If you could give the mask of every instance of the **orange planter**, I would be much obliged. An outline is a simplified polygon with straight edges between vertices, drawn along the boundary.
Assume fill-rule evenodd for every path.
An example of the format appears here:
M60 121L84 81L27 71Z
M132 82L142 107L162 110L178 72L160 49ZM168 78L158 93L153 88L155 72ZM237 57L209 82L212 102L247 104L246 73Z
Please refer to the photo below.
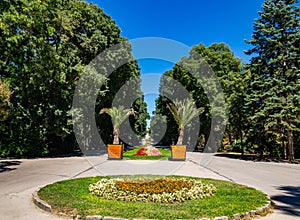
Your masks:
M171 145L171 160L174 160L185 161L186 157L186 145Z
M108 159L122 159L123 155L124 147L124 145L120 144L109 144L107 145L108 155Z

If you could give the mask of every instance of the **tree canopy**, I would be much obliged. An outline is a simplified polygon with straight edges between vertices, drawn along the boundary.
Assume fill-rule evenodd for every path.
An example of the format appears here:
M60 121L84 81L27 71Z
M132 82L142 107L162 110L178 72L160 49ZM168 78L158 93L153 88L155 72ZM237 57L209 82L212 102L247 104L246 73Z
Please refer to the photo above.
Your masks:
M245 53L254 55L249 66L251 73L251 82L246 99L249 123L248 142L259 145L261 152L266 150L275 156L284 157L294 161L294 144L295 136L299 136L300 108L300 73L299 66L300 62L299 58L300 54L300 8L295 5L296 0L266 0L262 6L263 11L259 12L260 18L254 21L253 39L246 41L254 47Z
M126 109L133 109L137 114L129 116L119 128L123 138L131 145L138 145L140 140L146 133L146 120L149 116L141 87L140 69L132 54L132 50L128 40L120 35L121 30L109 15L96 5L79 0L1 0L0 8L0 156L31 157L73 152L79 149L74 130L74 99L79 89L79 95L90 97L94 89L83 91L77 86L80 79L86 77L87 82L81 86L88 88L92 83L101 85L96 91L96 100L84 102L78 118L84 115L87 110L92 109L96 113L81 124L80 128L93 138L93 132L99 133L101 138L100 145L113 142L114 126L108 114L97 114L102 109L112 108L122 105ZM151 123L151 135L161 145L172 145L177 140L191 147L212 149L219 144L226 150L265 154L292 160L300 154L300 9L296 0L265 0L258 18L254 22L254 30L252 39L245 41L253 47L244 53L252 56L249 64L244 64L225 43L216 43L206 46L202 43L192 47L188 57L182 57L171 70L164 72L160 82L160 95L156 101L155 115ZM199 117L199 122L192 120L184 126L178 122L173 100L184 100L192 97L197 108L205 110ZM128 61L114 69L105 62L96 63L95 58L106 52L108 61ZM106 50L120 44L126 47L120 50L121 58ZM94 150L98 147L87 140L84 150ZM218 135L225 125L227 129L222 141ZM182 127L188 135L183 136L179 131ZM96 129L91 128L92 120L96 122ZM111 70L106 76L100 73ZM194 116L192 111L186 118Z
M1 79L10 81L10 87L14 92L11 98L11 109L7 124L8 129L1 134L2 139L0 148L3 156L13 155L20 156L39 156L51 153L63 153L73 151L77 145L74 137L70 112L75 88L77 81L81 76L84 69L99 53L110 47L127 40L120 35L120 29L113 20L96 5L84 1L74 0L65 1L61 0L46 0L42 1L36 0L3 0L0 4L0 67ZM114 71L109 77L99 93L100 97L97 102L96 110L106 107L110 107L115 93L128 80L132 77L139 76L139 69L136 61L133 60ZM111 138L112 127L108 119L102 119L106 122L100 123L99 129L104 141L108 142ZM141 96L136 108L144 109L143 97ZM145 126L139 132L145 132ZM100 127L107 125L108 128ZM102 120L97 117L97 121Z
M223 148L229 150L237 150L241 152L259 153L287 159L294 160L295 154L299 156L300 150L299 146L300 118L300 72L299 68L300 44L300 10L296 0L265 0L259 13L260 18L254 21L254 31L252 39L245 41L254 47L245 53L252 56L250 63L246 65L241 63L241 59L235 57L229 47L223 43L215 43L207 47L203 44L192 47L189 57L184 57L169 71L165 72L164 76L169 76L186 88L195 101L198 107L204 107L205 111L200 117L199 146L207 146L208 137L211 133L209 127L211 123L211 105L208 99L208 95L201 84L197 83L187 68L183 68L183 62L191 69L205 60L210 66L221 84L226 102L227 128L223 141ZM162 138L162 143L167 144L178 137L176 125L170 114L164 106L171 101L162 95L156 100L156 114L162 114L167 122L167 134ZM177 89L175 83L162 77L161 84L161 91L168 93L174 93ZM160 123L154 119L154 128Z
M231 99L236 101L241 94L238 93L242 88L234 82L236 81L241 81L242 75L242 69L241 60L235 57L233 53L228 46L223 43L216 43L207 47L203 44L192 47L189 57L184 57L175 65L171 71L167 71L164 75L170 77L179 83L179 85L169 80L162 78L160 87L161 89L161 93L174 94L182 94L179 89L180 85L184 87L195 101L197 108L203 107L204 111L200 116L200 132L197 138L198 145L203 147L207 145L215 145L214 140L208 143L211 130L211 114L220 116L220 124L224 123L225 118L227 114L225 109L218 106L224 94L227 108L227 112L238 115L241 112L234 110L234 102L230 103ZM167 133L161 143L168 144L175 139L177 139L177 125L165 106L170 100L165 97L161 96L156 100L157 106L156 113L164 115L167 117L168 124ZM209 79L207 75L208 71L213 71L216 78L220 83L222 88L217 89L214 81ZM197 79L188 71L194 68L195 69L199 68L199 79ZM215 102L210 102L208 95L214 96ZM229 123L233 122L233 117L229 117ZM195 129L192 125L189 129ZM232 84L228 84L229 80Z

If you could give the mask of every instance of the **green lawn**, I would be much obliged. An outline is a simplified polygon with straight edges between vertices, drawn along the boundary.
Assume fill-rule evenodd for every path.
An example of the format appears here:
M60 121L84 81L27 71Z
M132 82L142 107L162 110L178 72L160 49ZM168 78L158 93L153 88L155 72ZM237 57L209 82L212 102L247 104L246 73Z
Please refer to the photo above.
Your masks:
M162 156L135 156L136 152L141 148L135 148L131 150L129 150L123 153L123 158L126 159L150 159L148 160L162 159L169 158L171 155L171 153L169 149L160 148L156 148L162 153Z
M231 216L236 213L241 213L253 210L267 203L267 196L261 192L251 188L226 181L222 181L209 179L202 179L203 183L212 184L217 188L216 194L208 198L192 200L187 202L171 204L134 202L126 202L111 200L106 200L90 194L88 187L92 183L96 183L101 177L92 177L88 178L83 178L64 181L52 184L41 189L38 194L42 200L47 201L56 212L61 212L69 214L78 214L83 217L90 215L112 216L126 218L168 219L192 219L205 217L212 218L218 216ZM155 176L146 176L150 178Z

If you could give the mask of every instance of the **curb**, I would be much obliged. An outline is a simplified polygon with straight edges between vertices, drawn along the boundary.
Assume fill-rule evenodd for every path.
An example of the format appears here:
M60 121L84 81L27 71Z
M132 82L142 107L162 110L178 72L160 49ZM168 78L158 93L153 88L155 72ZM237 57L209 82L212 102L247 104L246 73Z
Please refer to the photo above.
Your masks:
M231 219L236 220L251 218L258 216L264 213L269 212L272 207L272 202L269 196L267 196L268 201L267 204L254 210L248 211L250 212L240 213L234 214L234 215L230 217L226 216L217 217L213 218L200 218L196 220L227 220ZM82 220L81 216L77 215L78 216L69 216L63 213L57 213L53 212L52 208L48 203L44 201L39 198L38 193L39 189L32 194L33 202L37 207L47 212L57 216L65 218L65 219ZM108 216L94 215L96 216L86 216L85 220L130 220L126 218L121 218ZM141 219L135 218L132 220L143 220ZM142 219L145 220L147 219Z
M32 198L33 202L36 206L42 210L51 214L55 216L57 216L61 218L70 219L80 220L81 219L80 216L70 216L63 213L55 213L52 209L51 205L44 201L39 198L38 193L39 189L32 193Z
M50 205L42 200L38 197L38 191L36 191L32 194L33 198L32 196L33 200L33 203L39 208L47 212L48 212L52 213L52 209Z

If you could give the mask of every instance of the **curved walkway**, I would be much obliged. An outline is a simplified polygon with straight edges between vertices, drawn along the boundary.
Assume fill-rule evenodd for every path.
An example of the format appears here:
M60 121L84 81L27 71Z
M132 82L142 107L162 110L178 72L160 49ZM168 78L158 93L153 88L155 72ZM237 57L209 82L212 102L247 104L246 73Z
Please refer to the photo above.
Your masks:
M166 175L170 174L194 176L212 178L232 181L259 189L271 196L271 198L277 205L274 213L259 219L266 220L276 220L280 219L291 220L299 219L300 215L300 165L276 163L270 162L256 162L239 160L216 156L209 156L198 153L190 153L186 162L170 161L165 160L157 161L126 161L128 160L115 161L107 160L107 155L90 157L75 157L40 159L26 160L0 160L0 220L30 220L34 219L47 220L53 220L57 218L36 208L32 202L32 193L40 187L57 181L79 177L102 175L145 174L159 174Z

